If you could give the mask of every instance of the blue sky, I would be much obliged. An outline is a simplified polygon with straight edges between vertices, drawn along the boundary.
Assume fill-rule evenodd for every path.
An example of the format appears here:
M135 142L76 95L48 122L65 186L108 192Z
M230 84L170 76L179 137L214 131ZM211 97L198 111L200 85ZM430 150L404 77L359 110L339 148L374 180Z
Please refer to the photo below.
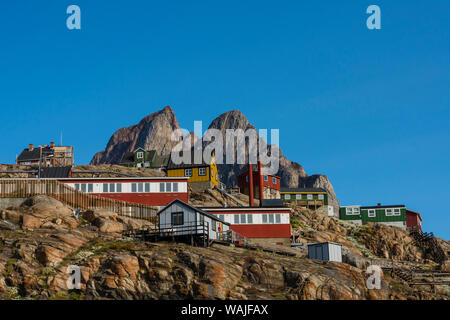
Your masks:
M113 132L119 128L137 123L142 117L167 105L172 106L182 127L192 129L194 120L203 120L206 127L218 114L239 108L257 128L279 128L281 148L287 157L302 164L308 174L322 173L328 175L342 204L403 204L422 213L425 220L424 229L450 239L450 217L446 203L450 193L450 132L448 123L450 119L450 1L422 1L169 1L52 1L48 0L28 1L22 0L0 4L0 113L1 121L0 163L12 163L19 152L30 143L41 144L57 141L63 131L63 142L74 146L77 165L88 163L95 152L102 150ZM80 5L82 15L82 30L72 32L66 28L66 8L72 4ZM371 3L381 6L382 29L373 31L366 29L366 9Z

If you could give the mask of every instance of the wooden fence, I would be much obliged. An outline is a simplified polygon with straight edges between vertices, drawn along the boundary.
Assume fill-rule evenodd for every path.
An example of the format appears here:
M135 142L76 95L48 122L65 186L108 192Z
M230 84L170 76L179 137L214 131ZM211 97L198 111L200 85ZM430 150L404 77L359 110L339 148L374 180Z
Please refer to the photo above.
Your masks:
M0 179L0 198L26 198L37 195L46 195L58 200L68 205L73 208L84 210L103 209L116 213L118 215L132 218L148 220L157 223L157 214L158 209L156 207L128 202L119 200L105 198L93 195L87 194L72 188L63 183L50 179Z

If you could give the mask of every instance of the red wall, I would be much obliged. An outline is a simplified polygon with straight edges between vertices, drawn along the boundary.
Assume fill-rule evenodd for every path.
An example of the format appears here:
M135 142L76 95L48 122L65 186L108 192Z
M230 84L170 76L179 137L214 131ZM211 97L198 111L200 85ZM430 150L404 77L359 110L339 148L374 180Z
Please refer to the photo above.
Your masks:
M147 205L156 206L165 206L175 199L181 200L188 203L188 193L89 193L92 195L100 196L100 197L118 200Z
M267 175L268 179L267 181L264 181L264 175L263 178L263 186L278 190L280 190L280 178L276 176L271 175ZM238 176L238 184L239 188L244 189L249 187L249 182L245 181L248 174L248 171L243 173ZM253 172L253 182L254 186L258 186L259 184L259 176L258 172ZM276 180L275 185L272 181L274 177Z
M247 225L243 224L244 225L231 225L230 228L234 231L239 233L246 237L251 238L290 238L291 233L291 229L289 224L251 224Z
M407 210L406 215L406 223L408 228L415 227L419 227L420 230L422 230L421 226L421 222L419 217L416 213L408 212Z

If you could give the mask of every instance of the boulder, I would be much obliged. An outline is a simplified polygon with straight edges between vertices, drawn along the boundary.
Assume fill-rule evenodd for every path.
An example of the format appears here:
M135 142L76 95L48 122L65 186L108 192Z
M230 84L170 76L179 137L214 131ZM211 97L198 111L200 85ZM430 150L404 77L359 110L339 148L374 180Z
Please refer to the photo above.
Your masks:
M41 219L40 219L28 214L26 214L23 216L22 223L22 228L25 229L37 229L41 227L42 223Z
M110 220L101 217L97 217L93 222L94 225L98 227L101 232L110 233L115 233L122 232L126 229L122 223Z
M69 216L73 214L72 210L68 207L59 201L55 199L48 196L42 195L38 195L27 199L22 203L21 207L32 212L35 217L42 218L56 218L60 217Z
M48 245L40 245L36 250L35 255L37 260L42 264L46 266L54 266L61 262L65 256L65 255L64 251Z
M358 255L347 249L345 249L344 251L343 249L342 259L342 263L346 263L359 269L364 270L370 265L369 261L363 257Z
M20 223L22 220L22 214L12 210L0 209L0 218L6 220L15 224L20 224Z

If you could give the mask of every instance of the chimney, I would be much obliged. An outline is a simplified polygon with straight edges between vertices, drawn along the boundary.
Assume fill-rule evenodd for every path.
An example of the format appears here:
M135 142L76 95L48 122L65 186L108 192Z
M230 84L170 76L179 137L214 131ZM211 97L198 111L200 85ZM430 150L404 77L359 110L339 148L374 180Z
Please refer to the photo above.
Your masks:
M380 207L381 205L381 203L379 203L376 205Z
M33 151L34 149L34 145L33 144L29 144L29 149L28 147L29 151Z
M55 143L54 142L50 142L50 147L53 148L55 147Z
M263 183L264 179L263 178L262 166L261 161L258 161L258 165L259 181L259 193L260 203L260 207L262 207L262 201L264 197L264 190Z
M254 198L253 183L253 174L252 165L253 164L249 163L248 168L249 186L249 206L252 207L254 206L254 201L253 196Z

